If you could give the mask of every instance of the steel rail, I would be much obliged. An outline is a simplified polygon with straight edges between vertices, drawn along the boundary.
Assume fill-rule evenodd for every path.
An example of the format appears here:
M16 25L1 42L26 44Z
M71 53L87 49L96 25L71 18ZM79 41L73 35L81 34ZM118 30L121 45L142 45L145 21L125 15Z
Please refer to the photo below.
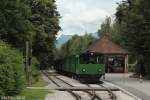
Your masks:
M59 87L61 86L50 77L48 75L46 72L42 71L43 74L50 80L57 86Z
M108 91L110 98L110 99L115 100L117 100L117 98L115 94L108 88L102 85L103 84L97 84L100 86L104 88Z
M72 90L67 90L67 92L71 94L75 99L76 97L76 100L81 100L81 97L77 94L71 91ZM47 72L42 71L43 74L56 85L59 87L61 87L61 85L60 85L56 82L50 77L49 76L47 73Z
M95 92L93 89L92 93L88 91L84 90L81 90L84 92L88 94L91 98L91 100L94 100L96 97L98 100L102 100ZM72 87L74 87L74 86L68 83L62 79L57 77L58 76L55 76L56 78L67 84ZM89 87L91 86L88 86L88 83L87 86Z
M72 87L74 87L74 86L68 83L62 79L56 76L54 76L55 78L59 80L68 85Z
M99 100L103 100L95 93L94 89L92 93L88 91L84 90L81 90L84 92L88 94L91 98L91 100L94 100L96 98ZM53 76L57 79L60 80L64 83L72 87L76 87L72 85L60 78L56 76ZM81 97L80 96L80 98L81 98Z
M96 97L98 100L102 100L100 97L95 94L95 91L94 94L88 91L84 90L81 90L84 92L88 94L91 98L91 100L94 100ZM74 86L68 83L62 79L57 77L56 75L55 78L56 78L67 84L72 87L74 87ZM93 89L93 91L94 91L94 90Z
M89 92L91 96L92 95L93 96L91 100L94 100L96 97L98 100L102 100L102 98L97 95L94 89L91 94L91 92ZM89 84L85 84L89 87L91 87Z

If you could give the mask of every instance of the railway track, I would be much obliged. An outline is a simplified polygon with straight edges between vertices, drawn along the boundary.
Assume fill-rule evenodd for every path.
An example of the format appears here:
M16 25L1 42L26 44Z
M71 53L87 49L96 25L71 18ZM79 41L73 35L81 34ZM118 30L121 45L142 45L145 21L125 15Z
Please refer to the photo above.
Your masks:
M58 87L62 87L62 84L63 84L63 86L74 87L74 86L63 80L62 79L56 76L52 76L51 78L48 74L48 73L43 71L43 73L44 75L47 76L48 79L51 80L54 84L56 84L56 86L58 86ZM91 100L94 100L97 99L97 100L103 100L99 96L95 94L95 92L89 92L90 91L82 90L82 92L87 93L91 99ZM80 96L79 94L73 92L72 90L67 90L67 92L68 92L77 99L76 100L81 100L81 98L82 96ZM61 84L59 84L60 82L58 82L59 79L61 81ZM53 79L52 77L54 77ZM54 78L55 78L55 79ZM65 83L65 84L64 83Z
M98 100L102 100L94 91L90 92L85 90L82 91L86 93L91 97L91 100L98 99ZM60 80L71 87L76 87L68 83L60 78L59 78L56 76L54 77Z
M103 87L107 90L110 97L110 99L115 100L117 100L117 98L115 94L108 88L102 84L97 84L102 87Z
M117 100L117 96L114 94L112 90L102 84L95 84L101 87L105 88L105 89L108 93L109 96L111 100ZM89 87L91 87L90 84L85 84ZM106 99L106 98L105 97L105 99Z
M42 71L43 74L57 86L60 87L62 86L55 81L54 80L54 79L50 77L46 71ZM76 100L81 100L81 97L77 94L70 90L67 90L67 92L71 94ZM55 77L56 77L56 76L55 75Z
M44 75L56 85L56 86L60 87L64 86L62 87L76 87L72 85L71 84L60 78L55 75L54 76L50 76L50 74L48 72L44 71L42 71ZM89 98L90 96L90 100L96 100L94 99L99 100L103 100L103 98L102 98L96 93L94 89L91 91L87 90L83 89L85 90L78 90L85 93L88 94ZM117 98L115 94L108 88L107 87L102 85L103 84L95 84L98 85L101 87L105 88L109 95L111 100L117 100ZM72 95L76 100L81 100L82 99L82 95L77 93L76 93L72 90L67 89L66 91ZM86 87L91 87L90 84L84 84L88 86Z

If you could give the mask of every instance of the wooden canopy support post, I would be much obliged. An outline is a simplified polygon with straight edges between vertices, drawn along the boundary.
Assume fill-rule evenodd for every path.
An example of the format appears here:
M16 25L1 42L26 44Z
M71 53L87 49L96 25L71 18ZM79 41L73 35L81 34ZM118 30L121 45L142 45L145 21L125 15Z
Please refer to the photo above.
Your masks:
M123 72L127 73L128 71L128 55L125 55L125 71Z
M99 62L99 57L98 56L96 57L97 63L98 65Z

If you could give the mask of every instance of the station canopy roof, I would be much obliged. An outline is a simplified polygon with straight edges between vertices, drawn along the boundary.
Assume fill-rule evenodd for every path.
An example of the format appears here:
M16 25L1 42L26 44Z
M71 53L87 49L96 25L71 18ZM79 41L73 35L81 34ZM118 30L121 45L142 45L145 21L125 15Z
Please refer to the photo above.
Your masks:
M90 52L102 54L127 54L129 53L118 45L112 42L109 37L108 35L103 35L105 36L101 36L103 37L101 38L94 43L86 49L86 52Z

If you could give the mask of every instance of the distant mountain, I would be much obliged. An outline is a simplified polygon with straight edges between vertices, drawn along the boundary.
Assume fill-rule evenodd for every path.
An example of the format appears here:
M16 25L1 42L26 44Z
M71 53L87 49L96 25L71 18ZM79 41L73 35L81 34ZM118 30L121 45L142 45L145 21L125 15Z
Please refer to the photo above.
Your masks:
M63 34L57 39L56 46L58 48L59 48L64 44L70 39L71 39L73 35L67 35ZM96 38L100 38L98 37L98 33L96 31L95 33L91 33L92 36Z
M57 40L56 45L57 48L59 48L70 39L72 38L72 35L66 35L62 34Z

